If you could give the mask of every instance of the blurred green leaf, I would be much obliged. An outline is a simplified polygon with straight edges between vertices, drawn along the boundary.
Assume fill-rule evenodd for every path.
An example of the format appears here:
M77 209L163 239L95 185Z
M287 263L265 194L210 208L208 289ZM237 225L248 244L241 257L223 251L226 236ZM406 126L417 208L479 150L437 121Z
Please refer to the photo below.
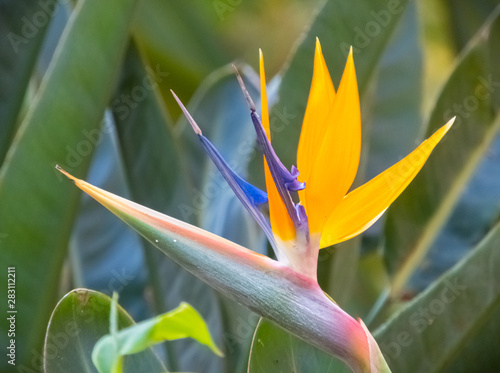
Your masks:
M364 119L370 122L367 141L369 141L366 178L370 179L394 164L413 150L415 145L420 143L417 139L422 123L421 111L423 80L423 66L418 13L416 2L410 2L402 15L399 23L396 27L381 58L374 74L375 88L373 93L367 92L373 97L368 99L368 108L364 113L369 115Z
M449 13L452 29L452 37L454 41L457 52L460 52L466 45L498 5L498 0L477 0L473 2L465 0L446 0L444 3Z
M497 308L491 312L486 322L477 325L472 332L468 334L467 339L459 353L455 355L448 365L444 372L449 373L467 373L473 371L479 371L487 373L494 373L500 371L500 358L498 352L498 342L500 339L500 312Z
M495 12L476 37L462 57L445 85L432 113L426 133L426 138L449 119L456 115L457 119L453 127L444 139L443 143L437 146L426 165L404 193L396 201L390 209L387 217L386 234L385 258L389 271L393 276L392 295L398 295L404 288L409 278L419 265L445 223L462 192L500 129L500 116L498 112L500 105L500 92L497 88L500 83L500 72L497 62L500 55L497 46L500 39L500 8Z
M290 334L269 321L261 319L255 332L252 344L248 369L248 373L265 373L272 372L283 373L287 372L300 373L349 373L351 371L343 362Z
M186 303L181 303L177 308L169 312L128 327L117 332L105 335L98 341L92 353L92 360L100 373L109 373L114 372L113 368L121 364L123 356L128 355L136 354L146 350L150 347L166 340L174 340L184 338L191 338L208 347L216 354L222 357L222 353L218 348L212 339L208 329L203 319L193 307ZM141 371L145 371L144 367L140 366Z
M139 3L134 20L133 34L148 63L152 66L157 66L163 71L170 73L168 87L164 85L159 87L164 101L176 118L180 112L168 89L172 88L181 99L187 101L207 74L227 62L226 51L214 32L206 32L216 28L217 14L211 2L199 2L194 6L181 0L164 1L160 0L146 0Z
M131 42L126 54L122 73L117 90L111 102L111 108L117 131L120 151L127 176L127 182L135 199L147 206L163 211L168 211L171 215L182 217L177 205L189 199L191 185L188 176L189 168L186 162L186 154L170 120L168 113L161 100L159 89L171 86L169 80L171 73L161 70L159 66L150 66L144 64L134 42Z
M17 355L19 366L27 366L38 371L42 368L31 355L40 350L45 327L56 301L60 274L74 215L78 204L79 193L70 186L64 183L54 168L55 163L63 164L78 175L85 175L94 146L86 136L97 132L116 77L116 70L126 43L130 18L133 12L135 0L114 0L103 2L96 0L87 0L78 3L59 46L58 50L34 102L21 125L18 135L0 173L0 233L7 235L1 242L2 263L17 267L19 277L16 304L19 319L24 321L17 324L16 335L20 342L17 346ZM0 343L6 345L6 324L2 323ZM0 298L5 299L7 286L2 279ZM0 361L0 370L8 372L7 360Z
M149 66L144 64L134 43L130 44L125 60L124 68L118 89L111 104L116 126L121 154L129 190L134 201L187 221L198 221L201 210L197 210L190 215L188 206L192 206L194 188L190 173L191 168L189 158L178 129L173 127L159 93L160 87L168 87L170 74L163 72L158 76L159 68ZM209 324L217 342L222 342L222 332L219 299L215 292L204 283L163 255L143 239L144 251L149 279L153 293L156 313L162 313L174 307L184 300L190 303L203 314ZM166 342L168 366L172 370L198 371L202 369L206 372L220 372L223 368L223 362L201 346L196 344L181 341L173 346ZM202 164L206 163L206 155L192 162ZM217 90L209 92L217 96Z
M482 242L466 257L405 307L374 333L393 372L443 372L459 355L471 337L494 317L497 321L500 310L500 273L497 269L500 265L500 225L497 224ZM468 360L465 371L488 372L494 363L497 368L500 364L499 355L495 353L484 360ZM480 339L474 342L482 348L487 348Z
M82 372L98 372L92 363L91 355L95 345L100 338L109 333L110 327L109 323L110 317L111 298L101 293L85 289L76 289L65 295L59 302L53 312L47 330L44 349L44 371L52 373ZM139 372L164 372L165 368L152 349L143 349L142 353L127 357L124 364L124 372L128 373ZM117 323L118 329L135 327L132 318L118 305L117 314Z
M56 6L56 0L50 0L44 3L44 8L40 8L40 2L33 0L22 0L18 1L0 1L0 117L2 121L0 128L0 167L2 163L13 138L19 119L19 113L32 71L53 11ZM40 24L38 19L35 26L33 16L39 12L43 12L45 21Z

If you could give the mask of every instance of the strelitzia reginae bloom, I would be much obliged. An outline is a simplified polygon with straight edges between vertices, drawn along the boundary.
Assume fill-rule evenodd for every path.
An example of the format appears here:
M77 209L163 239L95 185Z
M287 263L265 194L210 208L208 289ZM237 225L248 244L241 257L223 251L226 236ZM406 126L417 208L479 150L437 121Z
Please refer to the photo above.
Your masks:
M422 167L436 145L452 125L453 119L437 131L406 157L357 189L349 191L357 173L361 149L361 121L358 91L352 51L348 57L338 90L334 88L317 39L314 60L313 76L297 153L297 167L292 166L290 171L282 164L272 147L263 58L260 54L261 117L258 112L239 75L237 77L250 108L250 113L257 135L257 142L264 155L265 176L267 193L246 182L233 171L208 139L178 98L174 95L206 151L244 206L265 232L278 260L274 261L217 236L109 193L76 178L61 170L81 188L130 225L167 255L213 287L305 340L342 359L356 372L390 372L377 344L361 320L355 320L327 297L318 286L316 273L318 250L349 239L368 229L385 211L413 179ZM269 220L264 217L259 206L265 203L269 204Z

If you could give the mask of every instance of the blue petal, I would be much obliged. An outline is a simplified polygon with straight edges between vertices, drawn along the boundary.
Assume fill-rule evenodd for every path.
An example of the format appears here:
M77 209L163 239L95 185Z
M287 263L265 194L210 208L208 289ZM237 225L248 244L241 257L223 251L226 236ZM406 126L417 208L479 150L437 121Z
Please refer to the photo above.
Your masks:
M271 245L276 252L277 246L269 223L259 210L257 206L268 201L267 194L263 191L247 182L233 171L229 165L224 159L212 143L203 135L201 130L192 117L173 91L171 91L182 110L192 127L194 131L198 136L203 146L218 169L235 194L261 227L265 233Z
M268 202L268 198L266 193L258 188L250 184L234 172L215 147L206 137L201 134L197 134L200 140L210 157L224 178L238 198L263 229L271 243L274 244L274 237L270 225L259 210L257 205Z
M253 201L253 204L258 205L263 204L268 202L268 196L265 192L251 184L246 181L238 175L234 173L234 178L235 176L236 181L245 193L249 199Z

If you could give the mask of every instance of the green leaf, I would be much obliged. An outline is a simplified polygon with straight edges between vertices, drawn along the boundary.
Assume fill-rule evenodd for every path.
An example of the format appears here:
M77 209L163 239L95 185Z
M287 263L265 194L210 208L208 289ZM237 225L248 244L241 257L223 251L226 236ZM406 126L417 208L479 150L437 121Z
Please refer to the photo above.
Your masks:
M455 43L456 50L461 51L480 28L485 21L498 5L498 1L494 0L477 0L472 3L466 0L448 0L443 2L450 14L450 18L452 30L452 37Z
M96 0L86 0L78 3L36 98L24 119L0 174L0 233L7 236L1 241L1 262L19 268L19 291L16 298L19 319L24 321L17 324L16 334L21 342L17 347L18 365L28 365L31 369L40 370L39 363L32 364L32 353L40 351L45 327L56 301L61 267L65 256L73 219L79 200L79 193L64 182L54 170L54 163L64 164L78 175L85 175L94 146L85 136L97 131L114 84L118 65L125 47L130 19L134 8L135 0L114 0L103 2ZM2 279L0 298L5 299L7 286ZM0 344L5 345L7 336L2 324ZM0 370L7 370L7 362L4 358L0 363Z
M497 62L499 55L497 46L500 36L500 6L476 37L462 57L445 85L430 118L426 138L451 117L457 116L456 122L441 144L436 147L428 162L406 191L396 201L390 209L387 217L386 234L385 259L389 270L393 277L392 296L398 295L404 288L409 278L419 265L445 223L465 187L496 136L500 128L500 92L498 88L500 81L500 73Z
M479 329L488 324L493 317L497 320L500 309L500 273L498 269L500 262L500 225L497 224L478 246L466 257L416 298L410 302L396 315L376 331L375 335L393 371L408 372L443 372L457 358L468 341ZM466 371L489 371L491 361L495 361L497 367L499 363L498 354L493 354L488 361L468 360ZM483 348L488 348L480 341L476 341Z
M186 100L190 97L204 78L216 68L226 63L228 58L222 44L217 38L215 32L207 32L207 30L214 30L218 21L212 2L201 2L195 7L181 0L164 1L160 0L147 0L139 3L134 21L133 35L141 51L150 65L170 73L168 79L169 85L160 87L161 94L168 108L176 118L181 111L168 90L173 89L181 99Z
M50 0L45 3L46 8L40 9L39 2L32 0L21 0L14 2L4 1L0 3L0 58L2 62L0 66L0 115L2 122L0 129L0 166L3 161L15 132L16 127L19 120L19 113L30 77L53 10L56 5L56 0ZM41 24L33 25L33 17L36 12L42 12L47 20Z
M371 123L368 132L369 140L368 161L366 176L368 180L377 175L411 152L414 148L422 123L421 113L423 68L422 53L420 42L420 29L416 2L410 2L401 16L401 20L397 26L388 43L387 48L380 59L378 68L374 74L376 85L369 107L365 112L369 116L365 119Z
M200 211L190 214L184 213L193 201L193 182L189 174L190 168L180 132L174 128L170 121L159 92L159 88L169 86L169 74L153 66L145 66L133 41L127 51L122 75L115 97L111 102L128 188L133 200L144 205L189 221L198 221ZM153 293L156 314L162 313L177 306L184 299L201 312L210 324L214 337L219 343L222 339L222 332L219 300L217 295L212 289L157 250L147 241L143 239L144 253L150 282ZM223 368L223 362L200 345L182 341L174 346L166 342L169 370L220 372ZM220 96L216 87L208 92L212 95ZM207 158L203 153L203 158L194 161L203 165ZM131 102L126 101L126 97L132 97ZM196 136L186 131L188 135Z
M190 181L187 174L186 156L175 132L167 111L162 102L159 93L159 88L170 86L168 79L171 73L161 70L159 66L144 65L135 43L131 41L125 57L122 74L117 91L111 101L111 106L118 136L120 150L127 177L127 181L134 199L145 205L166 212L175 216L182 216L177 205L181 202L189 199Z
M59 302L53 312L47 330L44 349L44 371L52 373L82 372L98 372L93 365L91 357L92 351L96 343L100 338L109 333L110 327L109 321L110 319L111 299L102 293L85 289L76 289L65 295ZM146 372L165 372L163 365L152 349L146 349L141 353L126 358L124 365L124 372L129 373L142 371ZM134 323L132 319L119 305L116 313L117 329L133 327Z
M207 346L216 354L222 357L223 355L211 338L209 331L203 319L193 307L186 303L182 303L179 307L167 313L141 322L137 324L121 330L118 332L106 335L99 340L95 346L92 355L92 360L100 373L107 373L114 372L113 367L119 365L123 356L139 353L154 345L162 342L166 340L174 340L184 338L193 338L203 345ZM146 371L142 366L140 371Z
M269 321L261 318L254 335L248 368L248 373L288 372L299 373L315 373L319 372L324 373L348 373L352 371L341 361L292 335Z

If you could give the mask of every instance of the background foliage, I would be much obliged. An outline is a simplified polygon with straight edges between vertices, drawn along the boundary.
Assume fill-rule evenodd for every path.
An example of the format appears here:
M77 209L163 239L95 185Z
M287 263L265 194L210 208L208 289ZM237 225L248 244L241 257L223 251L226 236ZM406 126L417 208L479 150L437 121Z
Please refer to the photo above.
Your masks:
M500 21L497 0L449 1L359 0L345 2L336 0L252 2L220 0L193 3L177 0L78 0L0 0L0 255L3 274L0 283L1 310L7 310L6 267L16 266L16 368L0 358L1 372L38 372L42 369L44 337L51 314L59 298L75 287L85 287L107 293L120 292L120 302L136 321L173 309L184 300L200 311L227 357L223 359L191 341L167 342L155 351L172 371L230 372L264 372L294 368L301 372L346 370L341 363L307 345L217 293L173 263L61 177L53 167L57 163L74 174L119 195L194 224L260 252L269 254L263 235L236 200L196 141L168 90L174 89L214 144L239 173L263 187L261 157L255 152L255 140L247 109L229 64L236 62L257 102L257 48L264 51L272 102L273 143L287 167L293 164L312 73L314 38L319 36L334 83L338 85L349 45L353 46L362 105L364 147L358 185L399 160L444 122L456 115L456 124L409 188L366 235L320 252L319 275L322 286L345 310L364 319L374 334L393 371L451 372L500 371L500 359L495 347L500 339L499 218L500 205L499 70ZM69 356L74 349L64 321L49 326L66 337L47 339L57 356ZM8 346L6 317L0 323L0 346ZM72 320L70 307L59 309L61 320ZM84 337L93 342L97 337L77 322ZM124 326L131 323L130 317L124 313ZM105 330L105 310L99 327ZM96 371L89 365L80 371ZM307 358L311 364L296 365Z

